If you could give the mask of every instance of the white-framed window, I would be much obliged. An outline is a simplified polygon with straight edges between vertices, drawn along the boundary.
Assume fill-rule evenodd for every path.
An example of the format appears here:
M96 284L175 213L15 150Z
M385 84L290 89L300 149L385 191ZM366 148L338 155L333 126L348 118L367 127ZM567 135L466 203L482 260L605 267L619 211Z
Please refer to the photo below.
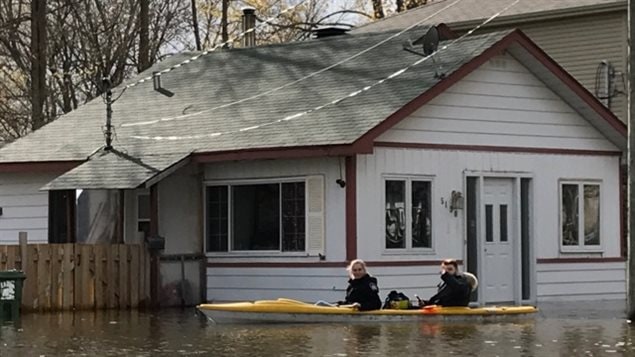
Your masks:
M432 250L432 182L431 178L412 176L384 176L384 213L385 217L384 232L384 247L387 251L419 249Z
M137 222L136 227L138 234L142 234L144 238L148 237L150 230L150 194L146 191L138 192L136 196L136 220Z
M601 238L601 221L600 217L601 207L601 186L600 182L595 181L560 181L560 246L563 251L590 250L600 250L602 241Z
M323 254L324 241L324 213L323 176L311 176L309 177L272 180L249 180L230 182L207 182L205 188L205 245L207 253L252 253L256 252L281 253L305 253L309 255Z

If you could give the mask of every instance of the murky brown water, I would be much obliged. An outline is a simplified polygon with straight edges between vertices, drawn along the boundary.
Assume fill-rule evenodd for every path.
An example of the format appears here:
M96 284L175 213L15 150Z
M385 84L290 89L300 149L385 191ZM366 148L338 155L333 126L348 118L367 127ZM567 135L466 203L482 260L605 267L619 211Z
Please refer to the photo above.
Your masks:
M468 322L355 324L285 325L213 325L197 315L193 309L152 312L90 312L55 314L25 314L19 323L6 323L0 326L0 356L163 356L186 355L249 357L262 356L447 356L635 356L635 326L630 326L623 318L622 307L612 303L607 305L587 304L541 306L541 312L537 317L510 322Z

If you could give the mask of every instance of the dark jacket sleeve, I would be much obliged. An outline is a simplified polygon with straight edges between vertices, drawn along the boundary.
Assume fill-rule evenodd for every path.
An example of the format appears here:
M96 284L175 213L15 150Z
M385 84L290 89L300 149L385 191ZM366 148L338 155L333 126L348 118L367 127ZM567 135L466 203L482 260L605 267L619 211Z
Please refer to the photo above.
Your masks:
M437 294L430 298L427 303L430 304L436 304L444 306L467 306L469 302L469 296L470 288L468 282L464 279L455 275L444 273L441 277L444 283L443 287L439 290Z
M360 303L360 311L376 310L381 308L381 301L379 297L379 289L377 283L377 278L366 276L357 280L360 281L351 281L347 289L346 304Z

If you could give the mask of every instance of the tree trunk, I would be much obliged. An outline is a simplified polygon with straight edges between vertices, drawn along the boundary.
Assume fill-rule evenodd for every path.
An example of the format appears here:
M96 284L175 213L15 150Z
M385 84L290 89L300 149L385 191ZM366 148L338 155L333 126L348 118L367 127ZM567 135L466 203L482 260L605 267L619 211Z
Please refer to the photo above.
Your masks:
M227 46L227 41L229 40L228 33L228 12L229 0L222 0L222 5L221 26L221 31L222 41L224 44L223 48Z
M374 12L374 18L376 19L380 19L385 17L384 11L383 9L383 5L381 0L372 0L372 4Z
M149 0L140 0L139 27L139 49L138 68L138 72L142 72L150 67L150 60L149 56L150 52L149 37Z
M404 0L396 0L396 12L403 12L405 9L404 4Z
M407 0L406 5L406 9L412 9L427 4L427 0Z
M45 124L43 111L46 98L46 85L45 78L47 66L47 53L46 10L46 0L32 0L31 5L31 52L32 56L31 65L31 89L32 111L32 121L31 126L32 130L36 130Z
M201 41L200 37L198 21L196 0L191 0L192 22L193 30L195 39L196 49L197 51L201 51L202 49Z

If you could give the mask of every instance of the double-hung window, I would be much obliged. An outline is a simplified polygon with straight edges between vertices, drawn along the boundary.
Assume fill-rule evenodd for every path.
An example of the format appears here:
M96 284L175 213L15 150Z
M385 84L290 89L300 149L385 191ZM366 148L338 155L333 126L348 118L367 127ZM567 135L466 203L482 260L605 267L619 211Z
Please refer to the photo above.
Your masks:
M601 248L600 220L601 190L601 185L597 182L583 182L561 181L560 186L560 234L561 246L564 251L579 250L596 250Z
M312 176L307 178L263 182L255 181L234 182L226 184L212 184L206 186L206 252L257 252L322 253L324 223L323 214L323 180L321 176Z
M385 241L384 246L386 250L411 249L432 249L432 218L431 205L432 183L429 179L414 177L384 177L384 210L385 218L384 233Z

